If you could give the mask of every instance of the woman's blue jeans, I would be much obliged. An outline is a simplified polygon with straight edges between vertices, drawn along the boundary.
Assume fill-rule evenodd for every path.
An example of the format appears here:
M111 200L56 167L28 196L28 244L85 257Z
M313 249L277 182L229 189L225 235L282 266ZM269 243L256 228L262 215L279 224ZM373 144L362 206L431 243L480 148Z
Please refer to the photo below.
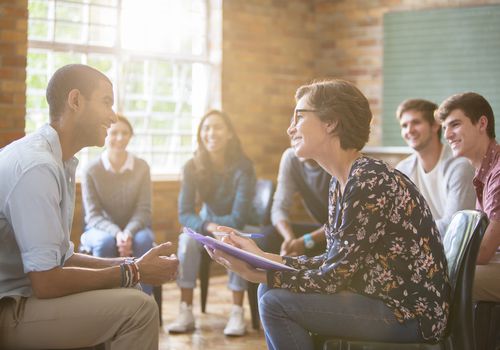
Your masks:
M345 291L333 294L294 293L284 289L270 289L264 284L260 284L258 291L259 311L265 334L268 350L283 349L289 350L296 349L305 350L314 348L313 340L309 332L326 336L358 339L362 340L403 342L422 341L417 320L413 319L401 324L397 321L392 311L380 300Z
M118 253L116 244L116 240L114 236L107 232L93 228L89 228L81 237L81 244L84 249L90 252L93 256L102 257L117 257ZM141 256L153 247L154 237L152 230L150 228L146 228L139 231L133 236L133 254L136 258ZM142 288L145 293L151 295L153 290L153 286L141 283Z

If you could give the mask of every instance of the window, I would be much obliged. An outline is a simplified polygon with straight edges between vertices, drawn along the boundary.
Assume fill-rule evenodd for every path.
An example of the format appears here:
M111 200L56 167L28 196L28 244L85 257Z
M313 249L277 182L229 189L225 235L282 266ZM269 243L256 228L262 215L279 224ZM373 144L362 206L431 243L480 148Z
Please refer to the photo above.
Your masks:
M196 144L196 130L199 119L209 106L219 107L220 102L219 83L217 79L218 63L209 59L215 56L208 49L212 41L213 25L210 14L212 1L206 0L29 0L29 40L27 74L27 107L26 132L31 132L48 121L48 106L45 99L45 89L49 79L56 69L68 63L84 63L101 70L113 81L115 93L115 110L129 118L134 126L135 134L129 147L130 151L144 159L150 164L153 174L178 174L183 163L191 156ZM98 148L83 149L79 154L81 166L101 152Z

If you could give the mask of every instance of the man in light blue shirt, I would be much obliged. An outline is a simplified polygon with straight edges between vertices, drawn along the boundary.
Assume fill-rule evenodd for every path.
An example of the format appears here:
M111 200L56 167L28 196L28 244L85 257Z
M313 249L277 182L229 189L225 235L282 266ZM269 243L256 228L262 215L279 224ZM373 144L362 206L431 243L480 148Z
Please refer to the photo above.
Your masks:
M133 288L117 288L135 286L140 280L150 284L160 284L175 277L178 263L176 257L164 258L171 243L160 244L135 261L122 258L104 259L75 253L70 237L75 195L75 171L78 161L73 155L85 146L103 145L107 129L116 119L113 109L113 85L106 76L91 67L76 64L62 67L55 72L47 87L47 97L50 113L50 123L32 134L10 144L0 151L0 267L0 348L66 348L91 346L108 341L112 349L158 349L158 311L153 299Z

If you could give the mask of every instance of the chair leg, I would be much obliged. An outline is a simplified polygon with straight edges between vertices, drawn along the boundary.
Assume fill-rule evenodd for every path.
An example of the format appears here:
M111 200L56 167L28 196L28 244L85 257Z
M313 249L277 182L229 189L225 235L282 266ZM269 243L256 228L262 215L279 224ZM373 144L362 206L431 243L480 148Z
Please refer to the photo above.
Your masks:
M252 324L253 329L258 330L260 326L259 312L258 307L257 292L258 284L250 282L249 281L247 290L248 292L248 298L250 307Z
M500 306L497 302L491 309L490 318L489 330L488 339L488 349L499 349L500 345L498 341L500 337Z
M209 283L210 271L210 267L211 259L207 252L203 251L202 256L200 263L199 276L200 281L201 297L201 309L202 313L206 313L206 304L207 300Z
M158 285L160 286L154 286L153 289L153 295L158 307L159 311L159 322L161 327L162 325L162 285Z
M475 332L476 346L476 350L486 350L493 349L488 346L489 331L490 327L491 311L492 313L491 303L485 302L478 302L475 307L475 316L474 314L475 322Z

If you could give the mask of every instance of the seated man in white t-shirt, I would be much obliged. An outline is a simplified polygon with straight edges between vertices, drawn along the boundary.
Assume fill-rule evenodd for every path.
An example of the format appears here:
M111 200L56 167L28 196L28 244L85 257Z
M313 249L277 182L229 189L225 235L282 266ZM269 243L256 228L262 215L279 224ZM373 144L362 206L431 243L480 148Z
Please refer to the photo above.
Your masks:
M472 183L472 179L474 175L474 170L468 161L462 157L454 158L449 146L441 144L441 125L434 119L434 111L439 107L434 103L421 99L411 99L403 101L399 106L396 113L400 124L402 137L405 141L415 152L395 167L409 177L416 185L428 203L442 237L443 237L454 213L464 209L474 209L476 197Z

